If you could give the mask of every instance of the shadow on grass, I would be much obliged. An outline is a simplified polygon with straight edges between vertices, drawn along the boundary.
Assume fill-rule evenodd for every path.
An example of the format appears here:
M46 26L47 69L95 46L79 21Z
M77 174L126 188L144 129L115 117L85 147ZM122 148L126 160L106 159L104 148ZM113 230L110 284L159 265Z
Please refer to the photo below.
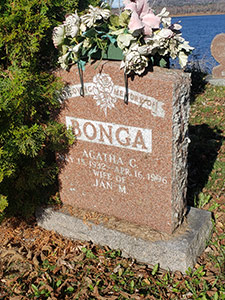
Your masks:
M204 92L207 82L205 79L206 75L208 75L208 72L203 70L202 71L198 61L193 61L190 65L186 67L185 72L192 74L191 75L191 86L190 97L190 101L191 105L195 100L198 95Z
M207 74L199 71L197 70L192 70L191 75L191 81L192 83L190 95L190 102L191 104L195 102L196 97L200 94L204 92L207 83L205 79L205 78Z
M188 182L187 199L188 205L193 206L198 206L198 199L196 204L197 195L202 191L208 180L210 174L213 169L214 163L216 160L219 150L222 145L223 140L222 131L215 128L211 128L206 124L200 124L202 125L189 126L189 135L191 142L189 146L188 163Z

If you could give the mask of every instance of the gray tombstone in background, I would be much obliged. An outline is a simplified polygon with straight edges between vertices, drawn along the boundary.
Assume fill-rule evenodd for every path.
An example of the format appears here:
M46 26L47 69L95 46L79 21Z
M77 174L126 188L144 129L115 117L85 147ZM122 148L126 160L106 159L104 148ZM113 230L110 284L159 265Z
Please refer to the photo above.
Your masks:
M225 80L225 33L221 33L221 34L216 35L212 42L211 47L211 51L212 55L219 64L219 65L213 68L212 72L213 78L224 78Z

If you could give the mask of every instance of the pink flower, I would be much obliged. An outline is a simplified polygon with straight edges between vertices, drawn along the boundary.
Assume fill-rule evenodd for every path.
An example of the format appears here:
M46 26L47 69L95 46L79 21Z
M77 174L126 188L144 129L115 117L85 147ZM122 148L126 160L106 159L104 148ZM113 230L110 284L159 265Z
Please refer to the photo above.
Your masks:
M156 29L159 28L160 24L160 17L154 15L154 14L148 4L147 0L124 0L125 8L125 9L130 10L132 12L130 21L128 26L130 30L134 31L143 28L144 34L147 35L151 35L152 33L152 29Z
M136 11L133 11L133 12L130 19L129 25L128 25L130 30L133 31L140 29L142 29L144 27L143 24L140 19Z

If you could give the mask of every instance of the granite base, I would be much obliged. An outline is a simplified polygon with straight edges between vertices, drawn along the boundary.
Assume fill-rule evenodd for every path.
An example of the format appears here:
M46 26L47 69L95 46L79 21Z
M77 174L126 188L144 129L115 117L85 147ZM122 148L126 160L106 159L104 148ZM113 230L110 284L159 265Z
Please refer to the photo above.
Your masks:
M102 245L106 245L112 249L118 249L122 250L122 255L136 259L139 262L151 265L159 264L161 269L173 271L179 270L183 273L189 268L193 268L196 263L197 259L205 249L207 240L209 240L212 232L212 226L211 213L207 211L190 207L186 219L187 225L185 230L178 234L171 235L169 239L160 239L152 241L148 239L139 238L117 230L108 228L103 224L98 224L85 220L85 221L75 216L66 213L62 211L51 208L41 208L37 210L36 214L38 225L48 230L53 230L62 235L69 238L84 241L91 241L96 244Z
M209 76L206 76L205 80L212 85L217 86L225 86L225 78L213 78L212 75L207 75Z

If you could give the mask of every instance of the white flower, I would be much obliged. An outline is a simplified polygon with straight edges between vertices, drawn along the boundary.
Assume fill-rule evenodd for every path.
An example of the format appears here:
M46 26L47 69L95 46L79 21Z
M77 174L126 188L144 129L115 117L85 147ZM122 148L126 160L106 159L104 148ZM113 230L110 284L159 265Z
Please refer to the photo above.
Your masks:
M176 23L174 24L173 24L169 27L173 30L174 30L178 31L181 30L182 26L180 24Z
M66 70L68 67L68 58L70 53L69 52L63 55L58 58L58 62L60 63L61 68Z
M169 16L169 12L165 9L167 8L165 6L157 16L162 17L160 18L168 17Z
M188 41L184 41L183 43L178 46L178 49L183 49L187 52L192 52L190 51L195 50L193 49L195 48L190 46Z
M178 44L176 40L174 39L173 38L170 42L169 46L169 50L171 58L174 59L178 56L179 51L178 48Z
M148 58L142 55L136 50L130 50L132 51L128 51L124 58L124 61L122 61L121 66L121 68L125 68L125 72L128 74L134 72L139 75L141 75L145 70L145 69L148 65Z
M68 36L74 37L78 34L80 23L80 19L76 11L75 14L69 15L66 18L65 22L64 22L66 34Z
M83 42L83 48L86 49L87 49L91 47L91 43L89 39L87 37Z
M59 26L54 28L53 30L53 34L52 39L53 39L53 43L56 48L63 43L65 36L65 29L64 25L59 25Z
M163 45L162 40L157 34L154 34L150 39L149 37L146 41L147 46L148 45L150 53L152 54L150 55L155 55L156 53L160 48Z
M186 66L188 59L188 55L187 55L182 51L180 52L178 58L179 56L179 63L181 67L182 68Z
M81 32L85 32L87 29L86 25L83 23L82 24L81 22L80 27Z
M124 33L124 28L121 29L116 30L112 30L111 33L113 35L117 35L117 36Z
M80 43L76 45L72 48L71 47L70 51L73 52L77 54L79 50L82 45L83 42Z
M91 5L89 5L89 8L88 13L82 16L81 15L81 20L83 24L87 26L89 28L95 25L96 21L103 19L105 20L109 18L111 14L110 10L109 9L105 9L104 6L98 7L94 7Z
M138 52L142 55L146 55L144 56L149 55L152 53L153 47L151 45L147 45L148 44L138 47Z
M161 12L157 15L161 20L161 22L164 28L165 27L169 27L171 24L171 18L169 17L169 13L166 9L165 7L164 7Z
M166 38L171 38L173 35L174 34L172 30L166 28L162 28L158 33L158 37L168 39Z
M79 50L83 43L83 42L80 43L75 45L75 46L68 48L68 52L70 57L70 60L72 60L72 62L76 62L78 59L78 54Z
M131 34L127 34L123 33L119 35L118 34L117 41L118 47L122 49L129 47L129 46L131 42L131 41L135 40L133 36Z

